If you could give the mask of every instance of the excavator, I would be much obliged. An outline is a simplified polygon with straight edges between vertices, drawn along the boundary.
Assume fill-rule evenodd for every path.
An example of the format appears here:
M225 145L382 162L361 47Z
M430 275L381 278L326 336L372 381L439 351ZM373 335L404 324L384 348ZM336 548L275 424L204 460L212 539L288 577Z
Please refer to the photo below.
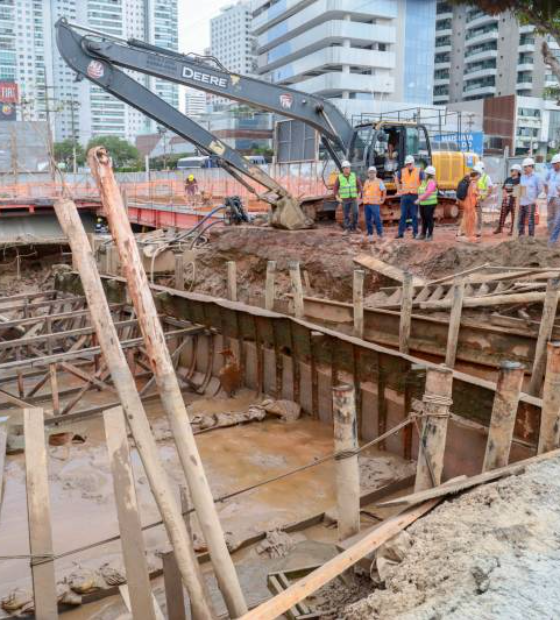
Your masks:
M440 190L454 190L469 166L473 166L472 155L456 152L442 154L441 158L432 152L428 131L424 126L414 123L368 122L353 126L333 103L319 96L230 72L214 57L180 53L155 46L138 39L122 39L71 23L63 17L56 22L56 41L61 56L76 73L79 79L85 78L193 144L202 152L219 160L220 166L260 199L271 206L269 221L272 226L290 230L312 228L317 210L317 199L308 204L292 195L265 171L190 118L180 112L128 74L126 70L181 84L307 123L318 132L323 146L339 169L342 161L348 159L358 174L364 175L369 165L376 165L382 177L392 182L396 170L403 166L405 155L412 154L424 165L434 165L447 175L448 179L439 179ZM388 185L390 198L384 208L385 219L398 219L399 202L397 189L393 183ZM440 209L456 209L454 200L450 198ZM266 189L259 193L250 182ZM457 212L449 212L448 217L455 217Z

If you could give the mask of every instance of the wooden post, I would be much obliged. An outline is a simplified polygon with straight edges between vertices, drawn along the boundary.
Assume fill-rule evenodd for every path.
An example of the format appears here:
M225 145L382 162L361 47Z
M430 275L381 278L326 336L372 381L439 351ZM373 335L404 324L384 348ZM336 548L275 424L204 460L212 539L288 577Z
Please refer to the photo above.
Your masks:
M402 297L400 323L399 330L399 351L406 354L409 353L411 326L412 305L414 289L413 286L413 278L411 273L405 271L402 289L403 293Z
M8 417L0 417L0 511L1 513L2 500L3 496L4 480L4 467L6 454L7 438L7 429Z
M491 417L489 433L482 472L485 472L508 464L511 444L524 374L524 366L517 362L506 361L501 364L496 389Z
M265 309L272 311L274 310L275 292L275 285L276 265L276 261L268 261L267 265L265 287Z
M451 398L452 394L453 373L451 369L442 366L435 368L428 368L426 372L426 382L425 393L423 398L425 418L421 428L419 444L415 492L425 490L440 485L443 468L449 411L452 402Z
M58 387L57 371L57 367L56 363L49 365L49 374L51 391L53 407L53 414L57 416L60 412L60 401Z
M301 276L300 267L298 262L291 262L289 268L290 274L294 308L294 316L297 318L304 318L304 307L303 290Z
M159 390L163 408L170 421L171 428L199 522L212 560L218 584L231 617L239 617L248 610L233 563L228 551L216 508L194 437L187 410L172 360L168 348L136 242L112 171L109 157L103 147L94 147L88 154L90 169L97 182L103 204L120 254L125 276L144 340L146 351ZM189 591L193 605L198 604L198 596Z
M186 620L185 605L185 601L183 588L173 550L162 554L164 584L167 607L167 614L168 620Z
M538 396L541 390L546 363L547 347L547 343L551 340L557 310L560 288L560 279L549 279L547 283L546 293L543 305L543 310L539 330L530 382L528 391L531 395Z
M133 617L151 620L156 620L155 614L152 602L150 580L144 549L144 544L129 451L126 425L123 411L121 407L115 407L104 412L104 426L112 473L114 491L117 510L122 549Z
M453 298L452 307L450 315L447 344L445 365L449 368L454 368L455 366L462 311L465 287L464 279L458 279L454 282L453 289Z
M48 474L48 465L44 431L44 416L43 409L25 409L23 411L27 500L29 531L29 544L31 556L52 556L53 552ZM54 560L44 562L31 562L31 569L34 595L35 613L36 620L51 620L58 617L56 582L54 566Z
M548 345L548 355L546 371L544 383L540 430L538 446L538 454L544 453L554 449L560 447L560 342L550 342Z
M337 497L338 523L338 540L344 540L360 532L360 484L358 454L353 454L335 460L336 493ZM342 384L333 387L333 415L335 452L338 454L354 452L358 447L356 406L353 387L347 384Z
M354 330L354 335L363 340L364 322L364 284L365 272L362 270L354 270L353 275L353 308Z
M233 261L227 261L227 299L231 301L237 301L237 286L236 263Z
M175 287L177 290L184 291L185 289L185 273L184 256L183 252L178 252L174 254L175 262Z
M160 461L157 447L143 406L125 356L121 347L91 249L75 204L67 199L55 202L55 210L60 223L69 241L81 279L90 312L91 319L106 363L110 371L147 476L170 540L175 551L182 578L200 618L214 619L205 585L191 541L187 536L181 514L168 480L167 474ZM146 290L150 290L146 282Z

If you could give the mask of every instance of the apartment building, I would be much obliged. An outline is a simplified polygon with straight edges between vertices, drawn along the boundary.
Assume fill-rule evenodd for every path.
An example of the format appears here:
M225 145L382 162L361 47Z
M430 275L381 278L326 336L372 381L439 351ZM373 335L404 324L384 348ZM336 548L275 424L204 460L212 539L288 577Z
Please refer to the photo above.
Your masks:
M433 96L436 0L381 0L367 2L354 0L253 0L253 31L256 37L257 73L265 79L332 99L348 115L379 110L383 105L391 107L395 102L404 102L415 105L431 105Z
M544 63L541 52L543 38L535 32L534 26L521 25L510 12L493 17L474 7L452 5L446 1L439 0L437 4L434 79L434 103L441 104L513 95L525 97L542 97L544 88L558 83ZM550 39L551 47L558 49L557 43Z
M194 117L201 116L207 113L209 107L208 102L209 96L204 92L189 88L185 88L185 114L190 117Z
M0 0L0 80L14 80L19 86L20 96L18 119L34 121L49 120L54 138L58 141L74 136L84 143L96 135L115 135L132 140L137 134L155 131L155 123L134 109L119 101L87 81L75 82L75 76L60 56L56 47L54 23L61 17L107 34L125 38L135 37L172 50L178 50L177 0ZM179 106L178 86L160 80L138 76L139 80L175 107Z

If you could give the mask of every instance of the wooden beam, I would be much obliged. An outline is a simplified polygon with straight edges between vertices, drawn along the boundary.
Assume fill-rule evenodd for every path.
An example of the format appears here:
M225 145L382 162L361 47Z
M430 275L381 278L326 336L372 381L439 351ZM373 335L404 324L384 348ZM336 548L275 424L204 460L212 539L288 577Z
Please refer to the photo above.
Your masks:
M169 551L162 554L164 584L167 607L167 614L168 620L186 620L186 612L184 592L175 557L173 551Z
M304 318L304 301L300 267L299 262L294 261L290 263L289 269L294 309L294 316L297 318Z
M450 317L446 352L445 365L450 368L455 367L462 311L465 287L464 280L459 279L454 281L453 292L453 299Z
M513 305L534 303L544 301L546 293L542 292L529 292L525 293L516 293L483 297L465 297L463 303L463 307L471 308L488 307L509 304ZM427 310L435 310L450 309L452 306L452 300L440 300L438 301L421 303L419 308Z
M546 365L547 345L552 336L557 310L560 291L560 278L548 279L543 307L535 353L530 382L528 390L530 394L537 396L540 394Z
M52 557L53 551L48 473L48 464L44 430L44 415L42 409L24 408L23 415L25 446L25 462L30 554L34 556L42 556L46 559ZM54 559L49 561L31 562L31 569L34 595L35 617L39 620L51 620L58 617L56 582L54 566Z
M412 316L413 284L412 274L405 272L403 279L402 292L401 311L399 327L399 350L401 353L408 354L410 347L411 321Z
M0 517L1 515L1 509L3 496L4 478L4 469L6 453L7 439L7 425L9 418L7 417L0 417Z
M227 299L231 301L237 301L237 278L236 265L235 261L229 261L226 263L227 267Z
M353 309L354 331L355 336L361 339L363 338L364 324L364 285L365 271L356 268L353 272Z
M157 317L157 311L140 255L107 153L101 146L90 150L88 162L98 187L120 257L129 293L139 321L139 325L160 394L163 408L169 420L182 467L184 471L205 540L209 550L218 584L231 617L238 617L246 611L247 607L235 568L227 547L221 525L190 423L189 417L161 325ZM190 592L191 601L196 605L196 597Z
M192 543L187 537L180 511L159 457L158 450L144 409L117 335L94 258L76 206L71 200L60 200L55 203L55 210L60 223L69 241L91 312L91 317L106 362L109 367L130 427L153 494L166 527L167 533L175 550L183 581L187 587L200 618L211 620L213 615L205 585L197 562Z
M420 433L418 453L417 470L415 485L415 491L419 491L437 486L441 483L443 468L448 422L449 410L452 403L451 399L453 382L453 373L451 369L443 367L428 368L426 372L426 385L423 400L423 409L424 419Z
M268 261L267 265L265 287L265 309L272 311L274 310L274 302L276 294L275 288L276 266L276 261Z
M363 267L381 274L388 278L404 284L405 277L405 273L404 271L370 255L361 254L363 255L354 256L353 261ZM414 276L412 282L414 287L422 287L427 284L426 280L418 276Z
M548 345L548 356L543 393L543 400L538 447L538 453L541 454L560 447L560 342L550 342Z
M104 427L112 474L114 493L117 511L126 576L130 597L130 605L133 617L145 620L156 620L153 603L147 563L132 468L130 457L126 424L122 407L118 407L104 411Z
M483 466L483 472L502 467L508 464L511 445L518 407L520 395L524 374L524 366L517 362L503 362L500 367L491 417L489 433Z
M278 617L356 564L361 559L378 548L428 512L438 503L438 499L434 499L401 514L386 520L380 526L351 547L292 585L283 592L244 615L242 620L272 620Z

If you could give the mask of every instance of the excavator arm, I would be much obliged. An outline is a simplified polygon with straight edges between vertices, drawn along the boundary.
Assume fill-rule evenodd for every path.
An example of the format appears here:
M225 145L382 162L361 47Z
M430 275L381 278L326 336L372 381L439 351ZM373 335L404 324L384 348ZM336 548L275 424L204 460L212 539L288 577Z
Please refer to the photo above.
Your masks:
M149 70L139 66L132 66L93 52L91 48L104 45L105 40L82 35L77 28L62 19L56 23L57 45L62 58L79 76L84 77L122 101L134 107L149 117L195 145L203 152L217 156L224 168L251 190L255 191L242 177L247 177L266 188L268 193L258 196L270 204L272 208L270 221L273 226L290 229L310 228L313 224L304 214L297 199L259 167L251 163L236 151L119 69L117 65L166 79L171 79L165 71ZM171 59L163 58L164 54L153 50L131 48L131 57L136 52L147 65L167 66L169 73ZM124 44L114 45L127 51ZM177 70L182 74L182 68Z

